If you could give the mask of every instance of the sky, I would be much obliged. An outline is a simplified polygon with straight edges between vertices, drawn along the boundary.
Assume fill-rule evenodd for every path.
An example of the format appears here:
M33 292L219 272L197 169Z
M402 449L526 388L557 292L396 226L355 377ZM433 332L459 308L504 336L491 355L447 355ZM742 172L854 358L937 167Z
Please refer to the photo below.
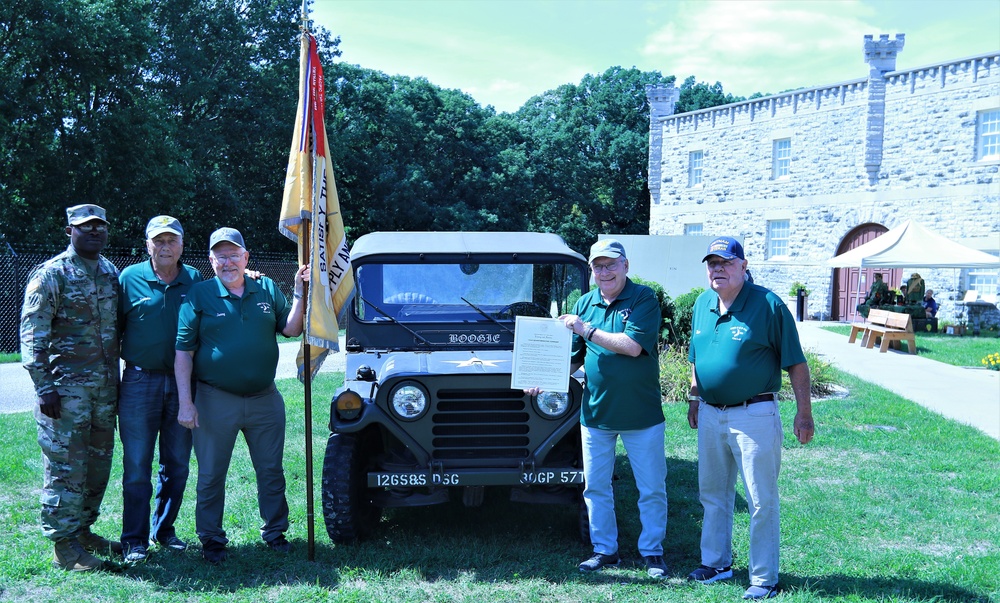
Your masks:
M678 87L690 74L707 83L721 82L725 91L746 97L755 92L772 93L866 77L868 69L863 59L863 35L905 33L905 44L897 59L896 69L912 68L1000 50L1000 0L356 0L315 0L311 18L341 40L342 61L394 75L422 77L443 88L457 88L501 112L515 111L533 96L618 65L676 76Z

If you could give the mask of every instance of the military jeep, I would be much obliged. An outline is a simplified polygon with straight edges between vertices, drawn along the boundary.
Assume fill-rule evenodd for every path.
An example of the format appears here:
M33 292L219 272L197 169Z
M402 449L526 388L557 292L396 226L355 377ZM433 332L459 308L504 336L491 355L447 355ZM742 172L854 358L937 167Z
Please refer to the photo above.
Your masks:
M439 504L459 495L465 506L481 506L487 488L498 491L515 502L576 504L581 538L589 538L581 494L583 478L579 423L582 387L578 379L570 379L569 392L546 392L534 398L511 386L514 329L516 316L554 317L569 310L570 296L588 290L588 263L555 235L539 233L396 233L372 233L359 238L350 253L357 291L346 317L345 382L332 401L322 483L323 516L331 540L340 544L364 538L381 519L383 509Z

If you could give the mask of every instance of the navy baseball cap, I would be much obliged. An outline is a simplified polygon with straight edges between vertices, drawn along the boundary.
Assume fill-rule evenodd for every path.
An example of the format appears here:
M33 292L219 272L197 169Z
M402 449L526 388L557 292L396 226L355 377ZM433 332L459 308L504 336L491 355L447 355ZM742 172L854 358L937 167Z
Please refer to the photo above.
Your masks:
M731 237L718 237L710 243L706 254L702 261L703 262L707 261L710 256L718 256L726 260L738 259L743 260L745 259L743 247L737 240Z

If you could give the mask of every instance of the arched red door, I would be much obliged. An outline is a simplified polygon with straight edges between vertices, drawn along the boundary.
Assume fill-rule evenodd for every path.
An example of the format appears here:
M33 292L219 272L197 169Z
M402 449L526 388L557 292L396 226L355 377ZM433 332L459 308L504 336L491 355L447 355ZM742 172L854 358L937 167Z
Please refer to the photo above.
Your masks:
M902 277L902 269L890 269L849 267L834 269L832 320L851 321L856 318L856 307L864 298L871 286L875 273L882 273L884 280L891 289L897 288ZM838 255L873 240L888 230L885 226L873 223L865 223L847 233L838 247L836 254Z

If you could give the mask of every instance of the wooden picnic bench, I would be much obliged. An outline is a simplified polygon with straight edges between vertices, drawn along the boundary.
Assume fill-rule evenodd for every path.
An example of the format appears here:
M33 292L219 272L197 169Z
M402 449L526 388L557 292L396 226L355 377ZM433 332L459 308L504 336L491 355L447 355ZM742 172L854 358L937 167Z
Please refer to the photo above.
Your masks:
M911 316L904 313L888 312L884 325L872 324L865 332L862 342L865 348L872 349L877 339L882 339L879 348L880 353L885 353L891 347L901 350L901 342L906 341L909 354L916 354L915 336Z
M852 323L851 330L848 343L854 343L859 333L867 334L867 331L870 326L877 326L884 327L889 314L888 310L871 309L867 321L862 323ZM863 337L862 345L866 344Z

